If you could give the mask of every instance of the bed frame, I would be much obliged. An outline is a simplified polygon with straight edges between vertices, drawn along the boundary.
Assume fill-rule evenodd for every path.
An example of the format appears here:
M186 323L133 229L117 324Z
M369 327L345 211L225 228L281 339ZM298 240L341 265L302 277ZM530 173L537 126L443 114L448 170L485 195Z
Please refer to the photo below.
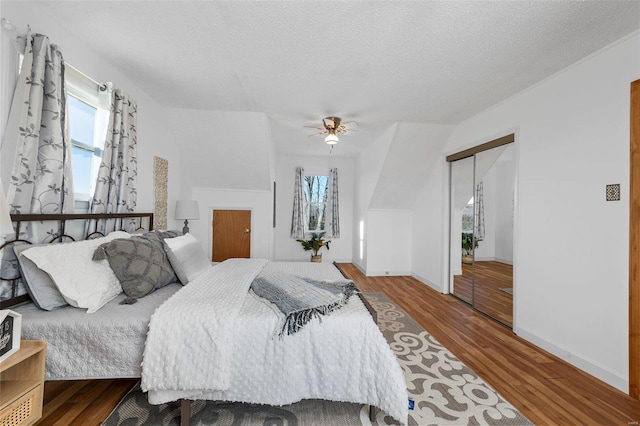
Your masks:
M23 224L30 222L57 222L57 232L50 237L49 243L57 243L65 241L76 241L77 237L68 234L70 226L73 221L84 229L80 239L90 239L105 236L98 229L100 224L107 220L115 220L115 230L124 230L125 221L130 219L137 220L138 229L153 230L153 213L105 213L95 214L88 213L84 214L23 214L11 215L11 219L14 224L15 232L13 238L9 238L1 245L0 249L7 248L16 243L34 244L34 242L19 238ZM28 294L18 294L20 278L19 269L18 276L4 277L0 270L0 280L9 282L11 289L10 298L0 301L0 309L5 309L31 300Z
M108 219L116 220L115 230L124 230L124 223L126 219L138 219L138 229L153 230L154 213L128 213L94 214L23 214L11 215L12 221L15 225L15 234L12 239L8 239L1 245L0 250L17 243L33 244L34 242L26 240L20 238L21 227L24 223L33 222L45 222L50 221L57 222L58 231L53 235L47 243L57 243L65 241L77 241L74 237L68 234L68 222L77 221L84 221L83 225L84 229L82 239L90 239L105 236L102 232L98 231L99 223ZM0 271L0 280L11 282L11 297L0 302L0 309L5 309L31 300L28 294L17 295L20 277L18 269L18 275L11 277L2 277ZM190 417L190 400L181 399L181 415L180 422L181 426L188 426ZM373 318L374 322L377 322L377 313L358 290L358 295ZM369 406L369 417L373 423L375 417L375 406ZM349 279L335 261L334 265L344 277Z

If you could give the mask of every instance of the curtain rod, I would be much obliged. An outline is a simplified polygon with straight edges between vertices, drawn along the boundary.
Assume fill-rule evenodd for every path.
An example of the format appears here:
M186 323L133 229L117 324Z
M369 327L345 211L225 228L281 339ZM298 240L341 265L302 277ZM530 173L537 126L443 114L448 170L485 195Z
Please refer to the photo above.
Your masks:
M26 38L26 35L18 32L15 24L6 18L0 18L0 25L5 29L16 34L16 37L21 37ZM66 66L73 68L76 72L80 74L87 79L96 84L100 91L104 91L107 90L107 86L105 83L101 83L95 80L75 67L67 63ZM28 32L31 32L31 28L29 24L27 24L27 28Z
M75 67L65 62L65 66L71 68L76 72L92 82L97 86L99 90L103 92L107 90L107 84L103 83L101 83L92 78Z

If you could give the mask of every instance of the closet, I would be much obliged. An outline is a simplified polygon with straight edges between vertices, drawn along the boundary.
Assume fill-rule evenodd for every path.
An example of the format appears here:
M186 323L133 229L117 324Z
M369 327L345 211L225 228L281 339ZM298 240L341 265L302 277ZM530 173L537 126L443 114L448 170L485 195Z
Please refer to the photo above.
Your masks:
M514 136L513 134L446 157L450 167L450 258L449 270L451 294L509 327L513 327L513 238L515 203L515 157Z

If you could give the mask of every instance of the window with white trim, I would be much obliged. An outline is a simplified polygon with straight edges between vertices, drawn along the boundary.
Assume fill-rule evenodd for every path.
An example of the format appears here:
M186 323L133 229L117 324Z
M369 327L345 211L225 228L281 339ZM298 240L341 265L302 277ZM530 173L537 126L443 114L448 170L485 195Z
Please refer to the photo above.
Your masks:
M104 123L99 122L100 109L99 104L99 85L92 80L68 65L65 68L65 81L67 88L67 97L68 123L71 142L71 148L73 172L74 196L76 211L88 211L89 203L95 188L95 184L105 142L106 130Z
M305 232L313 233L324 232L325 230L327 207L328 188L329 175L305 175L303 180L305 203L304 207L305 215Z

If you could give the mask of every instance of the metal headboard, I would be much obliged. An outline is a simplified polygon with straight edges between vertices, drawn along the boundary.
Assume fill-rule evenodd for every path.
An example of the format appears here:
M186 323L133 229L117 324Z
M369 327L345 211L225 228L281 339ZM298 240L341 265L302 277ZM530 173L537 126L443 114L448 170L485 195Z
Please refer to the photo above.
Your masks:
M90 239L105 235L98 229L100 224L108 220L114 221L113 230L124 230L125 222L129 219L138 220L137 229L153 230L153 213L107 213L93 214L87 213L85 214L24 214L10 215L14 224L15 234L12 239L8 239L0 246L0 250L7 248L16 243L32 244L34 242L19 238L25 224L31 222L57 222L58 232L52 235L48 243L57 243L65 240L76 241L75 237L67 233L69 229L68 222L75 221L85 221L79 224L83 227L82 239ZM0 301L0 310L31 300L28 294L18 294L21 276L19 268L14 268L16 276L6 277L2 276L4 271L0 270L0 280L10 283L11 292L10 297Z

